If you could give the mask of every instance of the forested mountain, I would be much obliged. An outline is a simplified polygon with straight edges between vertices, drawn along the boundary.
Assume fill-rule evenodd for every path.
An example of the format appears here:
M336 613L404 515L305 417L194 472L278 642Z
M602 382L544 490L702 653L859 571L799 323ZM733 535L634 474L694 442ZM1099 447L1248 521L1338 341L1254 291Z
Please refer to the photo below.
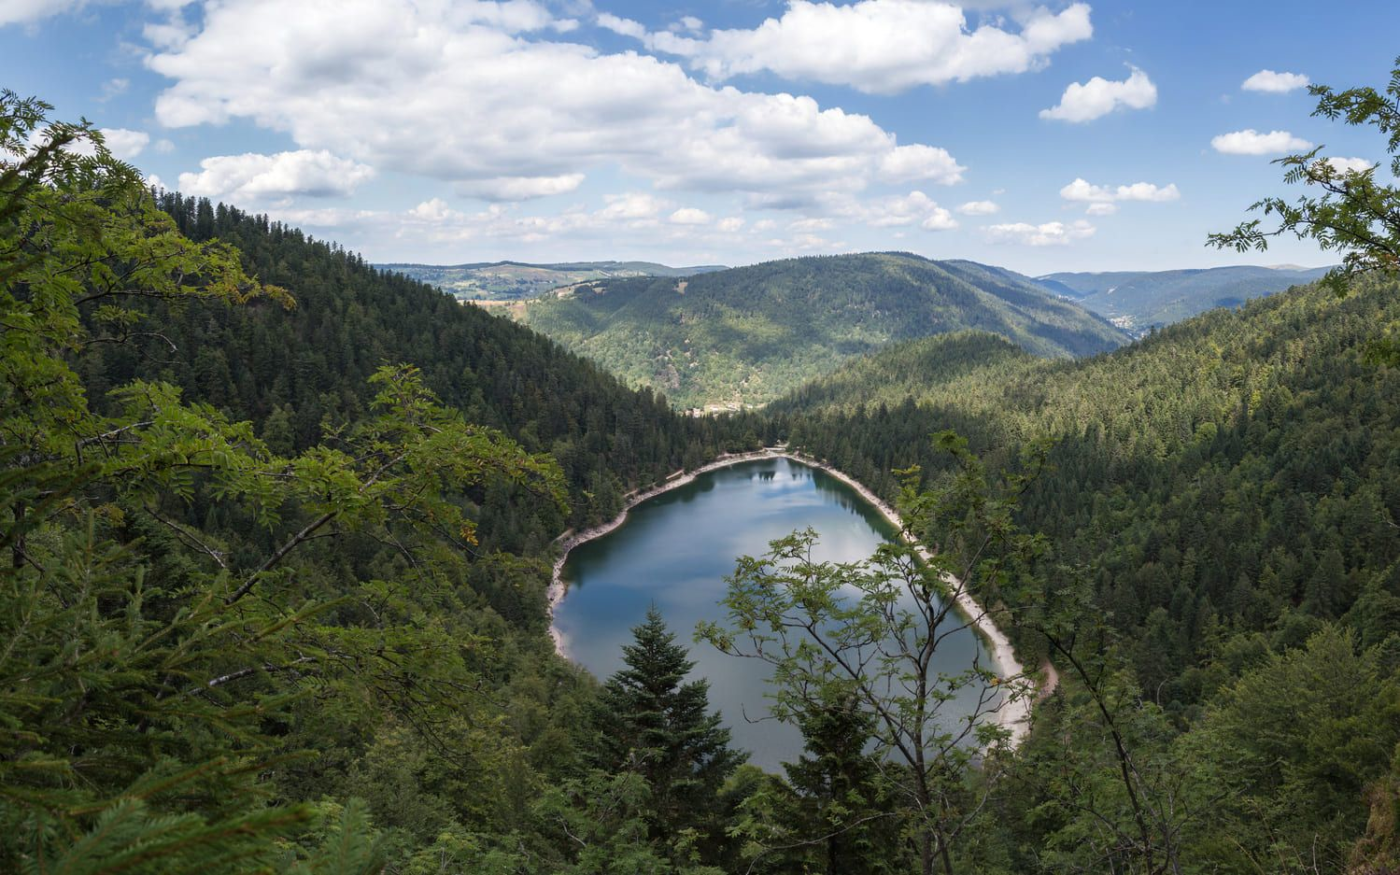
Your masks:
M549 290L582 282L608 278L645 276L682 277L725 269L721 266L700 266L675 268L651 262L629 261L609 261L536 264L503 261L454 265L434 265L410 263L392 263L375 265L380 269L397 273L432 285L461 300L512 301L533 298Z
M791 442L892 497L899 492L895 470L922 465L924 483L938 483L951 462L926 436L954 428L996 473L1026 471L1023 454L1048 441L1044 467L1023 487L1017 524L1044 537L1045 551L1027 560L1021 577L984 589L982 597L1024 614L1018 632L1023 656L1047 651L1044 612L1072 602L1074 637L1117 655L1162 721L1139 737L1138 768L1164 770L1149 782L1178 808L1180 838L1194 858L1223 860L1221 871L1244 871L1273 842L1317 842L1322 871L1342 871L1368 817L1393 818L1390 774L1400 774L1400 387L1395 369L1371 360L1378 327L1400 321L1400 285L1368 282L1340 301L1331 290L1309 286L1180 322L1115 353L1079 361L1039 361L986 334L915 340L851 364L769 407ZM1031 800L1006 800L1013 847L1056 847L1070 822L1033 818ZM1041 710L1046 732L1065 731L1077 721L1070 698ZM1065 769L1093 745L1067 759L1042 735L1030 754L1052 769ZM1032 858L1010 856L1010 871L1033 869ZM1354 742L1372 753L1341 753ZM1302 871L1302 863L1284 863L1278 871Z
M635 386L650 385L683 406L763 404L832 369L843 361L903 340L971 328L1001 334L1038 356L1083 356L1114 348L1126 339L1118 330L1074 305L1058 300L1016 274L967 262L934 262L910 254L886 253L783 260L677 280L652 278L612 280L583 285L565 295L532 303L524 312L523 321L576 351L594 359Z
M1217 307L1235 307L1252 298L1273 294L1294 286L1315 282L1327 272L1327 268L1308 269L1289 266L1275 267L1239 266L1204 269L1151 272L1053 273L1034 279L1053 293L1072 298L1087 308L1137 335L1155 326L1166 325Z
M1391 873L1400 862L1400 357L1377 340L1400 321L1400 285L1354 276L1348 297L1309 287L1187 320L1103 356L1048 360L1116 345L1116 333L995 268L893 255L806 260L753 268L759 305L741 310L742 289L719 282L711 309L677 310L737 344L793 343L767 316L795 311L848 362L757 413L690 419L540 336L261 217L170 194L155 197L82 126L47 125L45 105L0 91L0 653L0 870L78 875L281 872L297 875L857 873ZM891 543L868 565L811 563L809 534L778 541L773 558L739 560L726 604L735 627L707 623L701 637L729 653L740 639L775 641L784 713L801 731L806 750L778 776L742 763L681 643L691 637L654 614L635 630L620 671L602 685L558 656L545 632L553 534L612 516L624 491L733 450L784 438L899 501L911 531L938 552L921 564L911 543ZM955 568L1016 643L1022 661L1059 670L1020 749L995 725L938 727L930 704L957 689L925 656L938 642L904 621L900 593L941 618L942 569ZM884 691L837 674L786 616L815 608L872 674ZM693 280L608 281L596 296L689 298ZM886 628L913 663L872 657ZM855 358L875 326L891 334L873 357ZM871 749L895 723L902 752ZM852 609L849 585L874 596ZM984 665L968 677L1003 683Z
M302 450L320 441L324 421L351 421L363 415L372 394L366 379L384 363L409 363L420 368L427 386L471 421L507 431L530 452L548 452L561 462L572 500L571 525L589 525L616 515L623 491L659 480L686 463L695 464L721 450L720 424L674 415L664 399L647 388L635 393L590 362L508 320L460 304L424 284L369 266L359 257L258 216L172 193L159 200L181 231L196 241L216 239L237 246L250 273L288 290L297 306L275 314L269 304L215 310L150 304L147 313L164 335L96 349L83 364L94 396L149 369L194 397L258 425L260 435L278 450ZM565 521L549 518L529 520L487 511L485 532L491 544L536 551L561 530Z
M696 798L678 774L657 773L641 786L627 769L590 766L601 747L596 682L558 657L546 632L552 538L564 528L612 517L625 490L758 439L722 437L750 421L682 418L651 391L636 392L545 338L262 217L171 194L153 198L138 173L97 146L85 154L69 151L90 129L42 123L47 106L0 93L0 492L0 872L205 873L561 872L576 863L570 836L596 836L608 859L633 859L650 871L694 870L695 810L710 812L716 837L731 814L731 797ZM674 679L683 712L647 741L658 749L687 744L688 721L713 726L703 691ZM688 796L670 837L650 818L646 798L669 780ZM712 730L725 762L721 780L744 758ZM627 730L639 712L611 710L609 731ZM711 838L704 861L728 852Z

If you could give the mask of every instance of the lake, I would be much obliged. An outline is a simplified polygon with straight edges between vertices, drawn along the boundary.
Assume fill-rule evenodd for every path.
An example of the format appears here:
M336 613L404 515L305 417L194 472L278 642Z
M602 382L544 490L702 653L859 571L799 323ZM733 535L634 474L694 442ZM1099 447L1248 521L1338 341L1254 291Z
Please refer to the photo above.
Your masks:
M882 542L896 538L897 532L880 513L843 482L819 470L788 459L776 458L741 463L700 474L693 482L651 498L631 510L626 524L601 537L581 544L570 553L562 573L569 592L556 610L555 623L569 657L603 680L622 667L622 645L632 642L631 628L641 623L649 606L655 603L680 643L686 644L696 665L691 677L708 678L710 707L721 711L736 746L751 751L751 762L774 772L801 752L801 736L796 729L767 718L767 667L757 661L723 655L707 644L693 644L694 627L700 620L725 620L725 610L719 605L738 556L765 554L771 541L810 526L821 535L817 561L848 562L868 558ZM942 671L958 671L968 667L983 645L972 629L963 629L942 642L939 654Z

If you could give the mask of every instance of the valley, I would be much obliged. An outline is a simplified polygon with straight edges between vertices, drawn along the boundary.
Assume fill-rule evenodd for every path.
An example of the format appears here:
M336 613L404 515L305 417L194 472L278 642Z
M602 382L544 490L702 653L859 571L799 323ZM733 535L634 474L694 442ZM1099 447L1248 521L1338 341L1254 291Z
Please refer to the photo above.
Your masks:
M789 875L1225 875L1392 875L1400 870L1400 59L1384 87L1336 89L1275 67L1286 43L1314 76L1371 61L1389 9L1373 9L1346 52L1317 50L1260 15L1225 63L1202 41L1166 69L1180 11L898 3L710 4L704 14L518 2L278 7L223 3L0 5L0 58L67 59L58 99L102 115L104 127L0 88L0 872L82 875ZM1255 261L1331 265L1104 271L1107 266ZM1128 56L1151 68L1091 77ZM1226 36L1236 7L1211 10Z

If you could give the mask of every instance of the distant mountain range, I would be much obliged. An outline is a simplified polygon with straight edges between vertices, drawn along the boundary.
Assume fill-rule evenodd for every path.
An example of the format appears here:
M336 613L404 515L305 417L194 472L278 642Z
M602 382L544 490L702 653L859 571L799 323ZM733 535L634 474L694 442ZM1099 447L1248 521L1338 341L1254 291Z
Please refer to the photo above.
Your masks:
M1314 282L1327 272L1328 268L1311 269L1289 265L1276 267L1246 266L1152 272L1056 273L1034 278L1035 282L1054 294L1074 300L1137 336L1152 328L1170 324L1216 307L1236 307L1248 299L1277 293L1293 286Z
M710 265L678 268L644 261L609 261L536 264L508 261L451 265L432 265L412 263L390 263L374 265L380 269L393 271L434 286L462 300L491 301L514 301L532 298L556 288L599 279L646 276L683 277L726 269L722 266Z
M667 277L615 278L585 282L517 309L515 315L532 327L599 362L633 386L648 385L665 392L674 403L688 407L730 407L762 404L834 369L844 361L882 348L894 342L973 328L1003 336L1032 354L1048 357L1075 357L1107 351L1130 340L1110 323L1014 272L965 261L933 261L907 253L873 253L783 260L679 278Z

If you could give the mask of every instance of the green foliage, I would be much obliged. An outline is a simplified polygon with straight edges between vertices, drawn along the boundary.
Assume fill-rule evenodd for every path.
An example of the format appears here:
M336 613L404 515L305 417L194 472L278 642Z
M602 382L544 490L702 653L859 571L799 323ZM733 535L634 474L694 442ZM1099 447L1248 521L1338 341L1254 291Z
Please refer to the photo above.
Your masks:
M171 344L166 319L180 308L291 300L244 274L237 251L218 241L191 242L153 201L132 169L113 160L86 126L50 125L30 149L29 136L43 128L46 106L6 94L0 100L0 322L7 326L0 350L0 542L6 557L0 577L0 870L28 872L378 871L421 837L388 819L395 848L379 840L365 815L383 799L346 804L318 850L307 833L330 807L313 801L348 787L367 740L404 725L410 755L436 748L448 764L435 784L417 774L406 795L422 808L450 799L445 832L461 817L511 825L498 785L487 807L463 788L483 788L482 773L530 790L532 769L500 706L482 695L495 674L538 670L497 647L510 633L465 587L479 551L479 499L490 485L506 490L561 518L567 513L563 479L555 463L441 405L416 367L388 365L372 373L360 415L326 423L322 442L275 454L246 423L148 373L121 382L99 364L110 351Z
M595 762L605 773L633 773L641 778L648 795L645 820L650 837L670 855L680 842L707 842L712 850L721 833L719 791L734 769L744 761L744 755L729 748L729 730L722 727L720 714L708 711L708 681L685 681L694 664L667 629L658 611L652 608L643 623L634 629L634 643L623 647L625 666L605 682L594 711Z
M989 589L1006 578L1007 562L1015 553L1035 550L1035 541L1019 535L1010 521L1021 477L993 490L982 467L955 435L943 434L934 443L956 461L958 471L933 489L918 491L916 471L905 472L907 487L899 504L905 519L904 539L880 545L872 559L859 563L815 562L811 557L818 536L811 529L775 541L766 557L741 557L722 603L728 611L728 624L702 623L696 634L726 653L765 662L773 668L772 715L803 728L810 745L815 737L827 737L814 752L829 757L840 750L831 746L827 722L841 717L832 708L859 708L843 724L848 731L868 732L876 761L893 758L900 768L883 771L881 783L906 802L902 815L917 838L922 872L931 873L937 861L950 872L952 848L978 804L978 792L968 781L973 757L1008 737L993 715L1026 692L1015 685L1003 685L994 667L977 663L954 675L936 670L936 655L944 639L980 619L963 615L957 604L963 593ZM860 771L861 733L856 749L838 752L844 766ZM821 774L800 767L792 777L799 791ZM876 785L868 776L846 792L874 796ZM964 715L950 719L943 707L959 697ZM939 546L937 553L921 555L914 539ZM827 805L825 815L840 818L840 809Z
M1342 871L1370 813L1366 798L1371 787L1386 776L1390 759L1400 741L1400 676L1379 670L1377 648L1358 650L1353 633L1329 624L1302 648L1273 656L1222 692L1196 729L1181 740L1198 774L1197 780L1214 794L1213 812L1197 834L1201 854L1237 869L1264 867L1281 872Z
M1053 559L1033 568L1033 591L1010 604L1036 604L1074 581L1091 585L1091 603L1124 638L1138 681L1177 718L1187 718L1216 682L1203 666L1230 633L1267 632L1300 645L1313 630L1287 631L1308 618L1342 618L1367 591L1397 592L1392 566L1400 559L1400 534L1391 523L1400 512L1400 488L1395 461L1400 445L1394 382L1363 359L1375 325L1400 319L1400 306L1385 286L1367 284L1343 301L1316 287L1251 302L1238 312L1216 312L1170 327L1123 351L1086 361L1059 363L1012 358L943 371L954 375L947 383L923 382L917 369L941 353L936 340L885 352L776 407L791 442L893 498L901 486L892 471L918 465L930 479L949 465L921 436L953 426L995 471L1017 469L1020 448L1041 440L1053 440L1044 474L1028 486L1016 519L1053 545ZM1386 599L1373 593L1353 618L1373 641L1393 632ZM1043 652L1046 644L1027 633L1018 642L1026 656Z
M1271 237L1290 236L1312 240L1324 250L1340 252L1343 264L1329 272L1321 282L1343 295L1354 280L1371 273L1390 278L1400 272L1400 187L1378 183L1375 166L1362 170L1338 167L1322 156L1322 146L1305 153L1286 156L1274 162L1285 168L1284 181L1289 184L1301 183L1321 193L1318 197L1306 195L1291 203L1280 197L1265 197L1250 208L1278 221L1275 227L1264 229L1262 218L1244 222L1232 231L1209 235L1209 245L1241 251L1266 250ZM1400 176L1400 58L1396 59L1390 82L1382 92L1366 86L1338 91L1326 85L1310 85L1309 92L1318 100L1313 115L1355 126L1369 126L1387 138L1386 150L1392 157L1391 166L1394 176Z
M424 387L471 422L508 433L529 452L553 454L562 469L571 509L566 518L549 502L535 501L502 483L491 484L478 495L478 537L484 549L541 554L565 526L583 527L610 519L617 509L592 498L600 482L610 483L616 495L658 482L685 464L699 464L721 451L744 448L734 438L755 427L680 416L657 393L631 391L598 367L526 329L474 306L463 306L427 285L369 266L360 257L282 225L224 206L165 192L156 200L183 233L196 240L225 241L238 247L245 270L295 293L297 308L275 314L263 303L224 309L173 306L168 300L142 299L144 318L162 337L143 336L95 350L81 370L95 399L112 386L155 375L238 420L255 422L259 438L284 455L321 443L326 423L337 428L370 414L376 389L368 381L381 367L403 363L416 367Z
M524 322L571 348L598 361L632 385L654 387L682 406L763 404L831 371L842 362L902 340L967 329L999 333L1038 356L1087 355L1116 347L1126 339L1117 329L1012 273L967 262L933 262L912 255L889 253L786 260L694 276L686 280L648 278L604 281L580 287L565 296L533 302L524 312Z

